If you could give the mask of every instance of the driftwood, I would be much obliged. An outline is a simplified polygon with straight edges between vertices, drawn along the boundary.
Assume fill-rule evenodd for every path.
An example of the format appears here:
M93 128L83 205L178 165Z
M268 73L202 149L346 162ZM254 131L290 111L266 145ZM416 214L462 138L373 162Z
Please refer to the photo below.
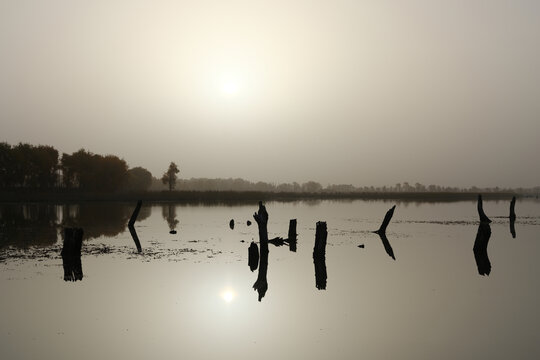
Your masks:
M395 209L395 205L389 210L388 210L379 229L376 231L373 232L379 234L387 232L386 231L386 229L391 220Z
M480 222L485 223L491 223L491 221L484 212L483 207L482 195L478 195L477 208L480 219Z
M510 213L509 217L510 223L510 231L513 238L516 238L515 223L516 217L515 210L515 206L516 198L514 195L513 197L510 204Z
M83 279L83 275L81 259L81 249L82 245L83 229L79 228L64 228L64 239L63 248L61 252L64 272L64 281L75 281Z
M379 232L378 235L379 235L384 247L387 254L394 260L395 260L395 258L393 250L391 244L390 244L386 235L385 232Z
M128 223L128 228L137 248L138 252L142 252L142 249L138 236L134 227L134 224L136 220L143 202L140 199L137 203L136 207L134 210Z
M254 290L257 290L258 294L258 300L260 301L265 295L267 291L268 287L267 277L268 263L268 236L267 225L269 217L265 207L262 203L260 200L258 212L254 213L253 217L257 223L259 232L260 248L259 270L257 279L253 286Z
M325 254L327 239L327 226L326 222L322 222L318 221L316 225L316 232L315 243L313 251L313 259L315 268L315 272L316 288L320 290L325 290L327 285L327 272L325 260Z
M296 252L297 248L297 234L296 230L297 224L297 220L295 219L291 219L289 225L288 236L289 250L293 252Z
M473 249L479 275L489 275L491 271L491 264L487 252L487 248L488 244L491 234L491 230L490 226L488 222L481 222L479 225Z
M258 267L259 259L259 250L257 245L255 242L251 242L251 243L248 249L248 267L249 265L251 272L255 271Z

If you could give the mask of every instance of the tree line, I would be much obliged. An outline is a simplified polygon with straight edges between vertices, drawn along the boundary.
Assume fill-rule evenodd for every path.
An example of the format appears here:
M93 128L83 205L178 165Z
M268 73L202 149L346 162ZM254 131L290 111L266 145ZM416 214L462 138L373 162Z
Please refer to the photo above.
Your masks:
M52 146L24 144L20 143L13 146L3 142L0 146L0 188L9 190L26 189L38 190L67 189L90 192L112 192L122 190L144 191L148 189L152 182L152 174L142 167L128 168L126 161L114 155L101 155L92 153L83 149L77 151L71 154L64 153L60 156L59 152Z
M53 189L63 189L88 192L151 191L179 190L186 191L246 191L284 193L425 193L455 193L466 192L481 193L497 192L540 193L540 186L531 189L487 188L481 188L474 186L468 188L446 187L432 184L426 185L419 183L409 184L408 182L398 183L392 186L368 186L358 187L351 184L333 184L324 186L315 181L285 183L253 182L240 178L216 179L202 178L178 179L179 167L172 161L160 179L154 177L147 169L140 167L129 168L126 161L114 155L100 155L81 149L71 154L59 153L53 146L22 144L12 145L2 142L0 146L0 189L5 190L30 189L42 191Z

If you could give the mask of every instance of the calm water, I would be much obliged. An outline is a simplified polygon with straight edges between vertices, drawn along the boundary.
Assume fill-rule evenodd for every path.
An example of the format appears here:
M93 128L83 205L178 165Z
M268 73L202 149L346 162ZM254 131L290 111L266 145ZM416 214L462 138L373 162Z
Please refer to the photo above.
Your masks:
M515 239L511 234L508 216L509 202L484 201L484 210L493 222L487 251L490 276L481 276L473 249L478 229L476 202L432 203L398 203L385 240L369 231L376 230L393 202L372 201L267 203L269 237L287 236L289 219L298 219L298 250L270 245L267 293L260 303L252 286L258 276L248 268L248 245L258 239L257 226L252 217L258 206L222 206L144 205L135 226L144 251L139 255L126 225L135 204L85 204L65 206L0 205L0 359L98 359L102 358L265 359L360 359L531 359L540 357L540 279L540 202L525 199L516 203ZM65 282L61 255L63 226L81 226L85 232L82 253L83 281ZM328 242L326 250L327 290L316 288L312 254L317 220L328 223ZM235 219L234 231L229 228L229 219ZM487 259L480 254L484 269Z

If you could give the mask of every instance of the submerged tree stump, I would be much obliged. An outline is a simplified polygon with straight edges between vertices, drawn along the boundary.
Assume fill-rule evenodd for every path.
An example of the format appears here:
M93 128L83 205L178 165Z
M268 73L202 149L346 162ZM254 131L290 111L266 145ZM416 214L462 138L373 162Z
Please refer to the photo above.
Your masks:
M514 195L513 197L510 204L510 212L509 216L510 224L510 232L513 238L516 238L515 223L516 218L515 209L516 198Z
M515 208L516 198L517 197L513 196L510 205L510 213L509 218L514 220L516 219Z
M316 230L315 243L313 251L313 257L315 272L316 288L320 290L325 290L327 285L327 272L325 260L325 254L327 239L327 226L326 222L320 221L316 223Z
M137 248L138 252L142 252L142 249L138 236L134 227L134 224L136 220L143 202L140 199L137 203L136 207L134 210L128 223L128 228Z
M483 276L485 275L489 275L491 271L491 264L488 256L487 249L488 244L491 234L491 230L490 226L488 222L481 222L479 225L475 241L473 248L473 251L479 274Z
M64 240L63 247L61 254L63 262L64 276L64 281L75 281L83 279L83 275L81 259L81 253L83 232L83 228L64 228Z
M391 220L392 217L396 206L395 205L389 210L388 210L379 229L376 231L373 232L379 234L387 232L386 231L386 229Z
M251 242L251 243L248 249L248 267L249 265L251 272L255 271L258 267L259 259L259 250L257 245L255 242Z
M262 300L266 293L268 288L267 276L268 264L268 255L269 251L268 246L268 236L267 225L269 217L265 207L260 200L258 212L254 213L253 217L257 223L259 232L260 248L259 270L257 279L252 288L258 292L258 301Z
M288 237L289 249L290 251L295 252L296 252L297 248L297 234L296 230L297 224L297 220L295 219L291 219L289 223Z
M477 208L480 219L480 222L485 223L491 223L491 221L484 212L483 207L482 195L478 195Z

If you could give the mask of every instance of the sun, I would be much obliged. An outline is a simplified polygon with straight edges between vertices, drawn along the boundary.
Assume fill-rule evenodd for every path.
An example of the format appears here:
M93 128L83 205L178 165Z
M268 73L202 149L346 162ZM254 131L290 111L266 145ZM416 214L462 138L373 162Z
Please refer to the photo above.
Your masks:
M226 80L224 80L221 85L221 93L227 96L233 96L239 93L239 84L237 81L230 79Z
M234 299L236 296L235 292L231 289L227 289L223 291L220 293L222 299L227 303L231 303Z

